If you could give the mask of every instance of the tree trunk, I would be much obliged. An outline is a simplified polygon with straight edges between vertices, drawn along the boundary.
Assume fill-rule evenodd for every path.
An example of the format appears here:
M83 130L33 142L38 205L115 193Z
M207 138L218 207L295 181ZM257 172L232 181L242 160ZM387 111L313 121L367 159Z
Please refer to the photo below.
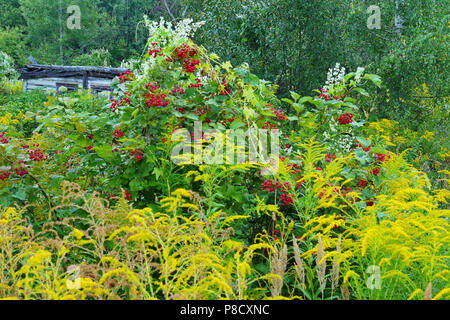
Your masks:
M63 33L62 14L62 0L59 0L59 42L60 64L62 65L64 64L63 53Z

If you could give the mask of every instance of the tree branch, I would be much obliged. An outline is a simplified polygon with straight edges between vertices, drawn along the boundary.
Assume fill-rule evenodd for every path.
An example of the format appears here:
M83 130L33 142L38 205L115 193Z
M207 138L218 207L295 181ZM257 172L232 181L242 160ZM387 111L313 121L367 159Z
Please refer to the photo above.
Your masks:
M184 18L189 7L189 5L187 5L182 14L182 18Z
M172 13L168 5L166 0L163 0L165 6L170 16L173 20L177 20L176 19Z

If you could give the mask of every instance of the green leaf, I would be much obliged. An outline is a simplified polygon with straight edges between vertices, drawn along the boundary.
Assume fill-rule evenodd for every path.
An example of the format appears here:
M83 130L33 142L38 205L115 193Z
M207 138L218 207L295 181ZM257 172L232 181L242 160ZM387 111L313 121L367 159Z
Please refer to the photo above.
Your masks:
M292 100L286 98L282 98L281 101L285 102L291 105L294 103Z
M163 175L164 173L164 171L160 168L155 167L152 173L156 176L156 180L159 180L159 177Z
M293 97L294 101L297 101L300 97L300 95L292 91L290 91L291 96Z
M131 192L135 192L139 191L143 189L142 180L141 182L140 178L136 177L130 183L130 190Z
M365 96L369 96L369 94L365 89L361 88L355 88L354 90L355 92L359 92L361 94Z
M13 197L20 200L25 201L27 198L26 193L24 189L19 189L18 191L13 194Z
M303 105L296 103L294 103L293 106L297 113L298 114L302 112L303 110L304 112L305 107Z
M114 158L114 152L113 154L111 145L105 144L106 145L99 146L95 146L95 150L98 156L103 159L109 162L113 160Z
M298 102L300 104L302 104L306 102L313 102L314 100L313 98L309 96L304 96L306 97L302 97Z
M234 121L230 126L231 129L237 129L246 125L244 124L246 123L238 121Z
M190 114L186 114L185 117L187 118L195 121L199 119L198 114L196 114L188 113Z
M368 79L372 81L376 86L380 88L381 86L382 81L380 77L378 75L374 74L366 74L360 79Z

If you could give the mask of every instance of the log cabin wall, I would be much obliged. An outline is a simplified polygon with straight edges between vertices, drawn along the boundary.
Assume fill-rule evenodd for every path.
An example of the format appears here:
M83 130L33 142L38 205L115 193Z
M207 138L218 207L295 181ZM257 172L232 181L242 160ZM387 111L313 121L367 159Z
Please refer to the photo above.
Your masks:
M29 79L23 80L23 90L27 91L35 89L47 89L54 90L58 91L61 86L67 87L70 91L72 89L83 88L83 78L77 78L43 78ZM111 79L95 78L89 78L87 88L91 89L95 92L102 91L111 90Z
M79 88L91 89L95 92L104 91L111 91L111 83L112 79L127 71L127 69L117 68L106 68L83 66L55 66L47 65L29 64L22 69L20 78L23 82L23 90L26 91L39 88L59 91L59 87L63 86L70 90L75 90Z

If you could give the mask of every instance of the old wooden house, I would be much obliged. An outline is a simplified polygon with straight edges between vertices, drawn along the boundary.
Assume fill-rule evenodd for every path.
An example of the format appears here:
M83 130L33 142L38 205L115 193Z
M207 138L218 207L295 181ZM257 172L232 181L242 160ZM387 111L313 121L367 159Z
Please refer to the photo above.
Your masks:
M103 91L111 91L111 83L112 79L127 71L127 69L117 68L92 67L88 66L59 66L51 65L29 64L20 70L20 78L23 82L23 91L33 90L37 88L48 89L59 91L59 87L64 87L70 90L75 90L79 88L90 89L96 93Z

